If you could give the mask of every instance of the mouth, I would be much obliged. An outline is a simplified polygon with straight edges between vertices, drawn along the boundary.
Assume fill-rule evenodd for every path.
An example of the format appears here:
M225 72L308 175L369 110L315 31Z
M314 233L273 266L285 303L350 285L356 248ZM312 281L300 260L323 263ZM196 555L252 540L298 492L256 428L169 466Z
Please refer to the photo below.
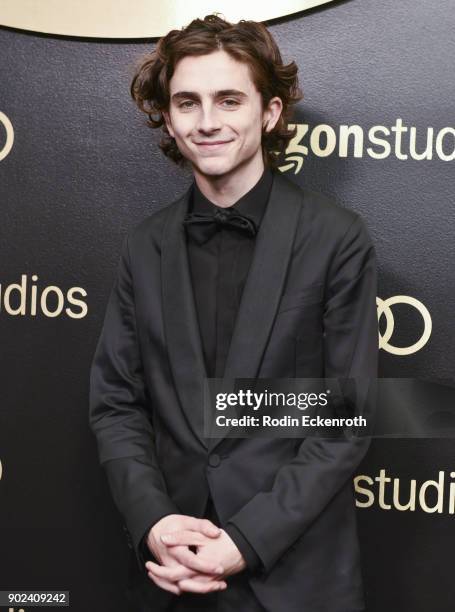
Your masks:
M207 150L211 151L218 150L233 141L231 140L227 140L229 141L208 141L196 142L195 144L202 150Z

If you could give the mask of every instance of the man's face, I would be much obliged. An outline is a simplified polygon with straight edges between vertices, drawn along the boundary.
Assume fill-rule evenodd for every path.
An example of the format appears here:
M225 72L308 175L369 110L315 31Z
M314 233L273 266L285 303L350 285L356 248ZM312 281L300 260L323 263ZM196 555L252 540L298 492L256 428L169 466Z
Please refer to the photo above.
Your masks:
M262 112L262 99L251 78L248 66L244 63L237 61L224 51L220 50L203 56L188 56L181 59L177 64L170 82L170 103L169 112L164 114L169 133L173 136L182 155L189 160L196 172L211 176L219 176L233 171L240 166L258 162L262 155L261 148L262 124L268 121L270 130L279 118L279 112L274 121L269 111Z

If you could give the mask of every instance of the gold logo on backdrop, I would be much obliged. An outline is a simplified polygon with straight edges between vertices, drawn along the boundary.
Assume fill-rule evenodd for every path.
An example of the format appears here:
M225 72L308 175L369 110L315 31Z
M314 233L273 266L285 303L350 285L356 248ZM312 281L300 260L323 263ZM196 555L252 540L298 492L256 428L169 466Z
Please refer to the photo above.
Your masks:
M292 129L296 126L296 133L293 139L291 139L285 152L285 158L286 164L279 166L279 170L285 172L294 168L294 173L297 174L302 169L303 163L303 156L308 156L308 148L306 145L300 144L308 130L308 125L302 124L288 124L288 129Z
M12 148L14 141L14 131L13 126L10 120L5 113L0 111L0 123L3 127L6 135L6 138L2 146L2 142L0 139L0 161L4 159L10 152Z
M391 297L385 300L378 297L376 299L378 310L378 322L384 314L386 322L386 328L383 336L379 331L379 347L392 354L401 356L413 354L421 349L428 341L430 337L432 329L432 320L429 312L422 302L410 296L402 295ZM407 347L396 347L389 342L392 336L394 330L395 322L391 307L396 304L406 304L416 309L420 314L423 320L424 327L420 338L413 344Z
M102 0L83 1L79 0L41 0L37 2L33 0L2 0L0 25L38 32L71 36L105 38L147 38L164 36L169 30L185 26L195 18L201 18L216 11L222 14L228 21L237 22L241 19L260 21L264 21L289 15L327 3L333 0L283 0L269 3L262 0L249 0L249 2L234 2L230 0L191 0L174 0L170 3L157 0Z
M431 479L420 482L416 479L406 479L387 475L386 469L379 469L379 475L374 477L364 474L357 475L354 479L355 494L362 497L356 497L356 507L363 508L375 507L386 511L393 510L404 511L432 513L455 515L455 472L451 471L447 474L444 470L439 470L437 479Z
M367 127L356 124L349 125L343 124L334 127L326 123L311 125L306 123L298 124L289 124L289 128L297 128L295 137L290 141L286 150L284 162L279 168L283 172L293 170L295 174L299 173L303 167L304 159L309 153L318 158L324 158L335 155L341 158L362 158L369 157L375 160L382 160L391 156L401 161L410 159L418 161L438 159L444 162L455 162L455 149L453 144L455 136L455 128L447 126L435 131L433 127L421 128L406 124L401 117L397 117L393 125L375 125ZM421 139L427 143L424 149L417 148L417 139Z
M63 289L56 285L40 286L37 282L39 278L37 274L32 274L30 279L28 274L21 274L21 282L4 285L0 282L0 314L16 316L45 316L51 318L65 315L74 319L80 319L86 316L88 311L88 306L85 300L78 297L86 297L87 293L84 288L76 286L71 287L67 290Z

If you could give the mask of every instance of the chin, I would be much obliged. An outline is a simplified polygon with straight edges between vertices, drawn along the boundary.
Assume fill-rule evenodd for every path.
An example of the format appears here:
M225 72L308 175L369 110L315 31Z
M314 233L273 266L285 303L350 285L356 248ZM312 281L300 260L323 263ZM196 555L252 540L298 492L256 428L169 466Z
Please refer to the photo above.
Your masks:
M210 159L206 158L202 160L198 160L196 166L199 170L202 173L209 176L217 176L225 174L231 171L236 166L232 162L228 162L227 160L212 158Z

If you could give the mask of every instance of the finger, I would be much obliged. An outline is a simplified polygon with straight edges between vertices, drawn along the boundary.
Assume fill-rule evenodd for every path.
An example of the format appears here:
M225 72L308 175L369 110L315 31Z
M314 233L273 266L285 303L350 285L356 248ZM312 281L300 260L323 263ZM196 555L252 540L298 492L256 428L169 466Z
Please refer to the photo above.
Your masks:
M199 573L191 570L181 565L171 567L157 565L149 560L146 564L147 569L154 577L166 580L174 583L184 579L191 578L196 581L205 583L208 582L216 582L219 584L224 581L218 580L212 575Z
M170 567L178 565L186 565L180 562L178 557L178 553L183 551L185 553L191 550L186 546L172 546L168 547L164 547L162 559L158 564ZM197 553L190 553L195 555Z
M160 578L155 577L151 572L147 572L149 578L159 587L165 590L180 596L182 590L178 585Z
M196 563L197 563L200 569L194 569L189 566L194 560L196 556L196 553L190 551L187 546L172 546L165 549L161 565L172 567L178 565L182 565L195 572L199 577L206 576L209 580L213 580L219 576L224 574L224 569L221 563L215 560L209 559L198 554ZM205 560L204 571L201 564L198 563Z
M209 574L195 573L191 578L192 580L205 583L208 582L215 582L219 583L224 580L224 576L215 577L215 576ZM185 579L184 577L182 580Z
M221 534L221 529L215 525L208 519L200 519L193 517L185 517L183 522L185 529L187 529L200 532L209 537L217 537Z
M182 579L191 578L198 573L182 565L176 565L171 567L161 566L155 563L151 562L147 562L146 566L148 571L150 571L155 577L167 580L168 581L175 582Z
M162 534L160 538L162 542L168 546L183 545L189 546L193 545L197 546L203 544L207 542L207 537L199 532L187 530L183 530L179 531L171 532Z
M175 548L174 557L179 563L199 572L209 574L224 574L224 567L217 561L210 561L206 559L201 559L198 555L193 553L185 547Z
M218 581L206 582L206 583L191 579L185 579L178 582L179 588L183 591L198 593L205 593L223 590L227 588L227 583L224 581Z

